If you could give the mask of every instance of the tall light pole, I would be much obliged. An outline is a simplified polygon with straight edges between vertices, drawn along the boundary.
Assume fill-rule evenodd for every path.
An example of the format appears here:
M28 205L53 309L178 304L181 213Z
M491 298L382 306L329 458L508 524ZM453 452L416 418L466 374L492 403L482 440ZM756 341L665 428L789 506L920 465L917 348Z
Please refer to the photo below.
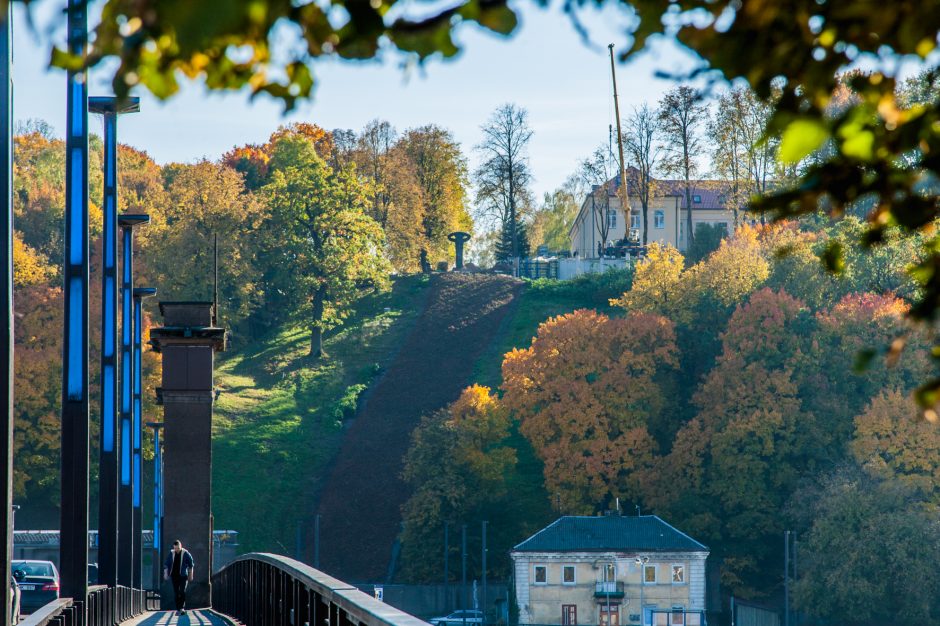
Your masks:
M143 287L133 289L133 363L133 389L132 412L133 436L133 486L132 490L134 537L133 556L133 576L134 588L142 589L142 561L143 553L142 530L142 368L142 298L155 296L156 288Z
M648 556L636 556L635 561L640 570L640 605L641 625L646 626L644 602L645 569L645 566L650 560Z
M0 377L0 403L5 416L0 431L0 448L4 457L0 463L0 487L3 491L0 516L5 529L1 548L0 565L6 573L10 571L13 548L13 424L14 419L13 404L13 348L14 344L13 325L13 167L12 56L12 3L7 2L6 12L0 14L0 78L0 101L4 107L0 122L0 140L3 144L0 169L0 197L5 209L0 222L0 244L4 251L5 257L0 275L0 296L4 330L0 334L0 351L3 355ZM4 607L11 606L11 595L10 586L5 584L1 596ZM5 626L10 626L10 612L6 611L1 623Z
M114 97L90 97L89 112L104 115L104 175L102 258L103 264L102 283L101 386L100 417L98 550L99 582L111 586L117 586L118 550L118 489L119 461L117 449L118 372L117 365L118 299L117 280L118 215L117 174L117 115L139 111L139 98L129 98L123 102Z
M161 567L160 558L162 554L162 533L163 497L162 490L163 480L162 453L160 441L160 431L163 427L163 422L148 422L147 426L153 430L154 446L154 499L153 508L154 514L153 527L152 564L153 590L160 590L160 581Z
M64 308L63 377L61 427L61 474L60 547L61 596L84 599L87 595L89 480L88 331L88 187L87 72L83 69L67 71L65 238L63 278ZM87 0L69 0L67 8L68 53L84 60L87 44ZM77 620L83 624L85 605L83 601Z
M122 269L121 292L122 315L121 344L120 447L119 525L119 556L118 577L119 585L133 588L135 564L139 570L139 542L140 528L134 526L133 488L134 484L133 451L134 447L133 412L133 287L133 228L138 225L149 223L149 216L137 214L120 214L118 220L122 237Z

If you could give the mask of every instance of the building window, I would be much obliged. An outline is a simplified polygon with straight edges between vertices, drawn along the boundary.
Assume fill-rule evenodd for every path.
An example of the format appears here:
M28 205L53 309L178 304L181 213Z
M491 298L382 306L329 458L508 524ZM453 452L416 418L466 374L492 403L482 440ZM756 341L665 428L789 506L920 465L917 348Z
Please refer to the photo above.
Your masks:
M575 566L563 566L562 579L563 584L575 584Z
M725 204L726 202L726 196L723 194L719 194L717 198L717 204L720 206Z
M608 211L607 215L608 219L608 228L612 228L616 227L617 219L617 211L612 209Z
M679 241L684 243L685 239L685 222L684 220L680 220L679 225Z
M656 584L656 565L644 565L644 576L643 578L644 584Z
M631 228L638 229L641 227L640 214L634 212L631 216Z
M562 626L577 626L577 607L573 604L562 605Z
M699 204L702 202L702 198L701 195L693 195L693 203Z
M672 564L672 584L685 584L685 572L684 565L680 564Z
M535 566L534 571L535 584L547 584L547 566Z
M654 213L654 228L659 229L665 229L665 216L664 211L660 210L656 210Z
M604 567L604 582L614 582L616 579L616 567L614 563L607 563Z

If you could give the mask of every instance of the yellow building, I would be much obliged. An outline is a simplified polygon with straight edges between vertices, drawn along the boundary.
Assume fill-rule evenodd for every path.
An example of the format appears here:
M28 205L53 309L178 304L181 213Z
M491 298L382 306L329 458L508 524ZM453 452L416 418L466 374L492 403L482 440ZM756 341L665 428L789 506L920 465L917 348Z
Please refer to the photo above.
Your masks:
M627 626L641 623L648 626L705 626L705 568L709 549L656 516L627 516L613 515L604 517L564 516L513 548L514 580L520 624Z
M586 195L582 202L577 216L569 230L571 255L581 258L598 258L599 246L603 240L610 244L627 237L632 228L635 236L642 240L643 217L640 202L632 183L628 185L628 197L629 211L623 212L618 175L601 188L596 188ZM648 209L649 224L647 234L647 243L666 243L684 252L688 244L686 234L687 214L685 187L683 181L669 180L657 180L654 187L656 191ZM733 232L734 216L718 181L702 181L693 187L691 195L693 230L701 223L724 226L726 233Z

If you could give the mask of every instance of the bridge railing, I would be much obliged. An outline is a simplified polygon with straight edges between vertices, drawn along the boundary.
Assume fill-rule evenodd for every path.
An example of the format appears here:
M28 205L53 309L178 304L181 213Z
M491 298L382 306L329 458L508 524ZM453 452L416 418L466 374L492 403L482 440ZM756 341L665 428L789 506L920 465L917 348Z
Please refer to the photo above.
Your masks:
M252 553L241 556L212 576L212 603L214 609L237 620L246 626L428 626L426 622L386 604L344 582L327 575L294 559L267 553Z
M110 626L136 616L148 609L147 592L143 590L124 587L109 587L105 585L89 586L88 601L84 604L71 598L60 598L48 603L33 613L21 619L18 626Z

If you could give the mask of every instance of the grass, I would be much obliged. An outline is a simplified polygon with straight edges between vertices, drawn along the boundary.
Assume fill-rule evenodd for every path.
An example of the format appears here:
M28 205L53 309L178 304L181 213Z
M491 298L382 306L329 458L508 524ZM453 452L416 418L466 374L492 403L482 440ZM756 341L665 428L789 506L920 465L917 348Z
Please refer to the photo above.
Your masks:
M354 413L358 397L390 362L421 309L428 280L421 277L406 277L396 280L390 292L368 296L358 303L356 313L323 342L328 357L314 361L308 357L309 333L301 324L289 325L221 359L216 368L216 386L221 392L215 406L213 456L213 510L215 527L238 530L242 549L294 554L298 524L310 518L320 482L337 451L345 420Z

